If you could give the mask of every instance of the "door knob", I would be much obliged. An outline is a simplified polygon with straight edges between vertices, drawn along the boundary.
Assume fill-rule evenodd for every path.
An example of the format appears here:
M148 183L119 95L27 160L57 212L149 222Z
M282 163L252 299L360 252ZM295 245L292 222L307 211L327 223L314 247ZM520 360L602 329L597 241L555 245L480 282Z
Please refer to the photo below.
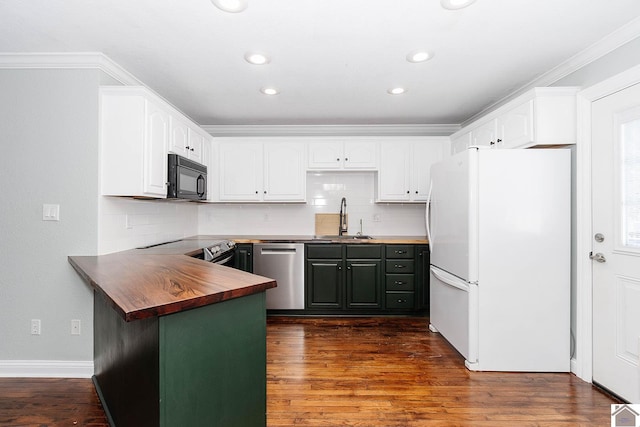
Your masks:
M594 240L599 243L604 241L605 239L604 235L600 233L598 233L594 235Z
M606 260L605 256L601 253L592 254L594 253L592 251L589 256L590 258L591 259L597 262L602 263L606 262Z

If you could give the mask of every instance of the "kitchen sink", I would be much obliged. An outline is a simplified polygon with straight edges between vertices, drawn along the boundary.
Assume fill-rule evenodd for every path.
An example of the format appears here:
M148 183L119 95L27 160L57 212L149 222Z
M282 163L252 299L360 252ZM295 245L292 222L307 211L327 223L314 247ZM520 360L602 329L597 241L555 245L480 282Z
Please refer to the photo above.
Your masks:
M369 240L374 238L372 236L364 235L341 235L343 236L337 235L315 235L313 240L325 240L329 241L338 240L347 240L351 241L356 240L356 241L361 240Z

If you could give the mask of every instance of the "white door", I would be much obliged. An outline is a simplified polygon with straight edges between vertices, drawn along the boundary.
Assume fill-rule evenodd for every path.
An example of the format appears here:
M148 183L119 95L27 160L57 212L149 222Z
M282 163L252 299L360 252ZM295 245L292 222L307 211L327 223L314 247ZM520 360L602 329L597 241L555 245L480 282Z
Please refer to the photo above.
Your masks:
M593 381L601 385L633 403L640 403L639 345L640 337L640 83L598 100L592 103L592 190L593 240L592 244L593 294Z

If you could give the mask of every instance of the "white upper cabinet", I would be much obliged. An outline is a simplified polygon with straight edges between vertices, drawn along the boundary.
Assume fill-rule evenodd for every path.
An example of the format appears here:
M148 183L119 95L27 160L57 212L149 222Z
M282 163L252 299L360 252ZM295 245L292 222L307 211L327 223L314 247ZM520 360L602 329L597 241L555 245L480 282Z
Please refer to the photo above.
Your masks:
M498 148L526 148L539 145L559 145L576 144L576 94L579 88L571 87L548 87L533 89L470 124L451 136L452 154L465 150L468 146L482 146L489 145Z
M497 132L495 120L492 120L487 123L478 127L471 132L471 144L474 146L489 146L495 144Z
M203 151L205 144L209 143L210 137L194 124L190 123L185 117L175 116L171 116L169 152L174 153L199 163L203 164L207 164L203 155Z
M392 140L380 143L380 165L377 186L377 202L423 202L427 200L430 182L430 171L431 165L443 159L444 153L448 151L449 137L399 137Z
M101 195L160 198L166 198L167 186L167 153L172 152L206 165L211 136L163 100L143 87L133 86L102 86L100 90L100 151L101 173Z
M305 145L300 142L279 140L275 138L218 138L216 143L219 159L217 179L219 187L217 197L218 201L245 202L304 202L306 197Z
M377 160L377 148L376 141L370 138L364 139L357 137L352 137L350 141L345 141L335 138L313 138L308 144L308 169L313 170L374 170L378 167Z
M170 115L160 100L142 88L136 87L102 87L100 91L100 151L101 173L101 194L105 195L166 198L167 165L167 152L169 137Z

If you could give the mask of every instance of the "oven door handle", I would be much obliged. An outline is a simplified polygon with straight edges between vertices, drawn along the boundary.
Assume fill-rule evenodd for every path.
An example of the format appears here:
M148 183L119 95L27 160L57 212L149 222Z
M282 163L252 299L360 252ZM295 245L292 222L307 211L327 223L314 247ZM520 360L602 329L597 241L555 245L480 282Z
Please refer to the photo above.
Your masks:
M233 259L234 255L235 254L231 254L231 255L221 260L216 260L211 262L213 262L216 264L224 264Z

